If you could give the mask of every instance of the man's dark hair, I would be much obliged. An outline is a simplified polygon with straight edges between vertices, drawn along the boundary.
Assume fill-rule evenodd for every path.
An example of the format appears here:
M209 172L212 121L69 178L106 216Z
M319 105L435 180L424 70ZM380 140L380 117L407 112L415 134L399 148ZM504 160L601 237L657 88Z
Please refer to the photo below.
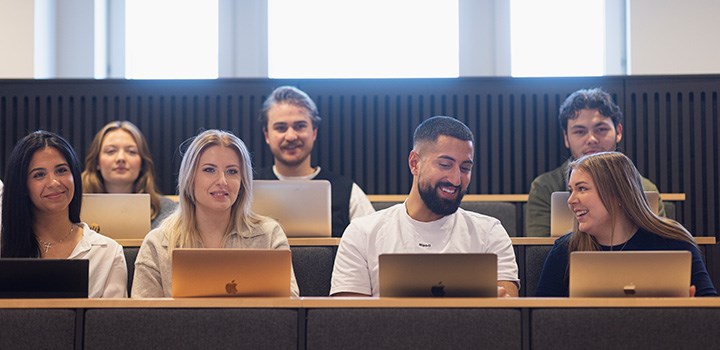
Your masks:
M474 143L474 137L470 129L466 125L454 118L446 116L434 116L422 122L415 130L412 144L417 145L418 142L429 141L435 142L441 134L465 141L470 141Z
M268 111L274 106L278 104L287 104L305 109L311 118L313 129L318 128L321 121L316 105L312 99L303 91L293 86L280 86L273 91L266 99L263 104L259 120L263 130L267 130L268 126Z
M622 113L618 105L614 103L611 96L606 92L599 88L583 89L574 92L566 98L560 107L559 112L559 122L564 133L567 133L568 120L576 118L580 110L587 109L597 109L600 114L611 119L616 128L622 122Z

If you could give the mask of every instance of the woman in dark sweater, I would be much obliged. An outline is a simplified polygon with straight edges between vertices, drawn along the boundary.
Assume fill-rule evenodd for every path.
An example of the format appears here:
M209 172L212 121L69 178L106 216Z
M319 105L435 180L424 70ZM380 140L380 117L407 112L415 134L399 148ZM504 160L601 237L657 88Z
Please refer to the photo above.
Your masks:
M536 294L542 297L568 297L568 266L569 254L574 251L686 250L692 252L692 269L690 295L707 296L716 296L717 293L710 279L699 250L692 235L678 222L654 214L650 208L641 186L641 177L630 159L618 152L604 152L583 157L571 163L568 168L568 188L571 193L567 203L575 216L574 231L557 239L544 264Z

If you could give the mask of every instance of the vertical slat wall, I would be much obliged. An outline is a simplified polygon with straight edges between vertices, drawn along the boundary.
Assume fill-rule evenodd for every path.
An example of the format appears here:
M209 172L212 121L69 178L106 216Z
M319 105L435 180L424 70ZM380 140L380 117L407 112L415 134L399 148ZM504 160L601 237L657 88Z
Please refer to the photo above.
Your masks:
M626 143L626 152L632 156L639 170L655 182L662 191L687 193L687 201L681 206L679 215L684 225L692 229L696 235L716 235L720 227L720 149L718 116L719 108L720 78L678 77L639 77L627 80L625 112L629 127L633 130L633 138Z
M718 87L720 76L680 77L515 78L408 79L366 80L304 80L226 79L207 81L46 80L0 80L0 165L4 171L6 160L16 140L32 130L45 129L58 132L70 139L82 158L97 129L112 119L126 119L136 123L146 135L155 159L159 185L165 193L174 193L182 142L204 128L230 129L245 141L253 153L255 166L266 166L273 161L256 120L264 98L276 85L291 84L300 87L315 99L323 119L313 157L317 163L335 172L350 176L370 194L407 193L412 181L406 164L413 130L419 122L434 114L455 116L470 126L476 137L476 163L470 193L527 193L531 181L537 174L555 168L567 157L557 119L557 110L564 98L575 89L599 86L611 92L625 112L625 134L621 148L636 162L641 172L656 183L663 192L685 192L688 199L680 208L684 224L696 233L713 235L720 229L718 177Z

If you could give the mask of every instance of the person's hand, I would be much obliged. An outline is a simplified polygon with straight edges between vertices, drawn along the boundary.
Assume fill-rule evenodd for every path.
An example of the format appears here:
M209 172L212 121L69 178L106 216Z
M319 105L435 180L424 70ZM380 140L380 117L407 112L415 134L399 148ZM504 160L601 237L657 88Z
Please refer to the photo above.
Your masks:
M689 291L689 297L694 297L696 292L696 286L692 285L691 284Z
M504 287L500 286L498 286L497 289L497 297L500 298L506 298L511 297L511 295Z

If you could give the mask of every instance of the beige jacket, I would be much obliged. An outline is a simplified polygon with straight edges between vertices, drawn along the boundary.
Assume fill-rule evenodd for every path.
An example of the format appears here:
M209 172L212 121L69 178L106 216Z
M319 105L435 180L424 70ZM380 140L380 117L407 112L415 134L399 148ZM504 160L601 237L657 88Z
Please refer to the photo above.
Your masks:
M168 247L168 239L161 227L149 232L140 247L136 261L131 296L137 298L171 297L172 265L170 251ZM289 249L288 241L282 229L278 223L272 220L266 220L254 230L240 234L236 232L231 233L226 242L225 248L285 249ZM290 279L291 296L299 297L299 290L293 270Z

